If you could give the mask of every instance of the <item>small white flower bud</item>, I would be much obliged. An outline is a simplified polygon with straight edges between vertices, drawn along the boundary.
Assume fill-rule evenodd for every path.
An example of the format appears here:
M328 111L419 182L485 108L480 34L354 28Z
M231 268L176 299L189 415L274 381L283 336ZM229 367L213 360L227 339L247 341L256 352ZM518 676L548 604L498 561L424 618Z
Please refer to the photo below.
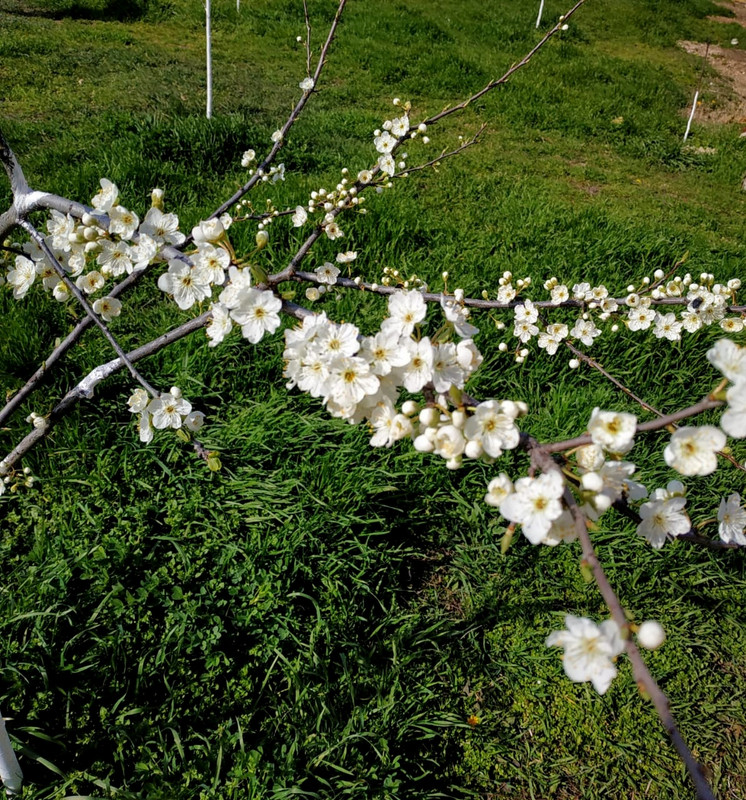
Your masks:
M475 439L468 441L465 447L464 454L467 458L476 459L482 455L483 451L483 447L480 441Z
M446 463L446 467L451 470L459 469L462 465L462 456L460 455L449 459Z
M569 360L569 367L572 369L576 369L579 367L580 363L578 359L574 358Z
M603 491L603 480L599 474L595 472L588 472L582 476L581 483L584 489L591 492L597 493Z
M429 427L431 427L437 424L439 420L439 413L438 409L432 407L428 407L421 410L419 414L419 419L422 425Z
M258 250L264 248L267 244L269 240L269 235L266 230L258 230L255 239Z
M665 640L665 632L662 626L657 621L649 620L641 624L637 632L637 639L639 644L643 647L650 650L654 650L661 646Z
M408 400L403 403L402 408L402 413L407 416L412 416L419 413L419 405L416 401Z
M431 453L434 449L434 444L428 437L424 435L420 435L415 438L413 442L414 449L420 452L427 453Z
M612 498L605 494L597 494L594 499L593 503L596 509L601 513L602 513L608 510L612 504Z
M452 414L452 423L456 428L463 429L466 423L466 416L465 412L459 410L455 410Z
M654 273L654 277L656 281L659 281L663 279L665 275L664 271L661 269L656 269Z

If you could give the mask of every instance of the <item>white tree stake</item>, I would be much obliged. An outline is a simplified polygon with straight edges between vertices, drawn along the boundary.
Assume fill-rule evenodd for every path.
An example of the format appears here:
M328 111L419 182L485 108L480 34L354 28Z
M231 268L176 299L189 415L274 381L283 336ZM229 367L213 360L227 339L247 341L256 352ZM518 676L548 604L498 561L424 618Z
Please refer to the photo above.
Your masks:
M206 115L207 119L211 119L212 115L212 70L211 47L211 0L205 0L206 24L206 68L207 94Z
M536 23L536 28L538 29L540 25L542 17L544 4L544 0L540 0L538 15Z
M710 43L708 41L705 51L697 87L695 92L691 111L688 120L683 140L685 143L689 134L691 125L695 112L699 94L701 88L709 52Z
M699 92L697 89L695 92L691 110L688 120L683 140L685 143L689 134L692 121L695 113Z
M13 795L20 794L23 780L23 774L12 747L5 725L4 720L0 714L0 776L9 796Z

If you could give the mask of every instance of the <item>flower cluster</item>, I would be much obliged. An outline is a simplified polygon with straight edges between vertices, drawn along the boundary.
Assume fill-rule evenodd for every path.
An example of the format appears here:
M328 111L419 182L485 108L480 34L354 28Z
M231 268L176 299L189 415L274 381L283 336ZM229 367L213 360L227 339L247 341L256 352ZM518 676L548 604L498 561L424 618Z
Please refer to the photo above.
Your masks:
M449 468L458 468L464 457L494 459L504 450L516 447L520 436L514 420L526 411L524 405L507 401L489 401L470 408L460 401L461 390L482 359L471 338L457 342L432 340L417 333L427 314L426 304L420 291L398 291L388 297L388 314L377 333L366 337L351 323L334 324L323 314L306 317L300 327L286 331L285 370L289 389L295 386L315 397L321 398L332 415L357 423L367 419L373 431L372 446L390 446L399 439L412 438L418 451L434 453L446 459ZM413 395L428 389L433 395L424 408L417 402L410 399L397 408L402 389Z
M662 270L656 270L652 280L645 276L638 285L628 284L625 297L614 298L605 285L592 286L588 281L575 284L570 288L553 276L544 282L544 289L550 293L550 303L557 307L582 304L581 314L569 322L549 322L540 318L539 307L528 297L514 307L513 335L520 343L515 350L516 361L523 362L528 354L525 345L536 337L539 348L554 356L563 340L573 340L590 347L603 332L601 324L611 320L610 330L613 334L620 330L620 324L632 331L651 331L655 337L672 341L681 340L682 331L693 333L701 328L717 323L727 332L739 332L745 327L741 316L727 316L728 304L735 302L736 293L741 287L741 279L734 278L724 283L715 283L714 275L703 273L697 283L689 273L669 279ZM515 303L531 286L531 277L517 279L507 270L498 281L497 301L506 304ZM679 298L683 309L678 316L672 312L662 313L656 309L656 302ZM505 353L511 348L504 342L500 348ZM487 300L489 295L486 291L481 294Z
M85 295L94 295L102 291L109 280L144 269L155 260L158 250L165 245L181 245L186 239L180 230L177 215L164 213L162 209L163 191L153 190L151 207L141 222L138 215L119 204L119 191L116 185L107 179L100 179L101 190L90 201L96 213L83 215L81 220L51 209L45 242L60 267ZM49 261L41 246L33 240L22 245L26 255L17 255L13 267L8 271L7 281L16 299L23 299L38 277L45 291L51 292L56 301L67 302L71 297L71 292ZM93 301L93 310L108 322L120 314L122 306L119 300L110 296L102 296Z
M182 395L181 390L177 387L171 387L168 393L163 393L158 397L151 398L145 390L138 388L127 401L131 412L138 415L138 426L140 441L147 443L152 441L155 429L163 429L170 428L178 430L183 427L190 431L195 432L201 428L204 422L204 413L197 411L192 411L192 406Z

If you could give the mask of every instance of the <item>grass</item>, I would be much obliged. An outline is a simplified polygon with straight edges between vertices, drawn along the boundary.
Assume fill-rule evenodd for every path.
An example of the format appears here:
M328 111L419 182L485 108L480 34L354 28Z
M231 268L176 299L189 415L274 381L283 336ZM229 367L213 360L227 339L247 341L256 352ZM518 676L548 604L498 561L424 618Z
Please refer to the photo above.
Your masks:
M253 347L234 336L209 353L199 334L146 361L142 369L159 386L177 385L208 417L204 444L219 451L224 469L214 474L174 437L141 446L124 401L133 387L122 375L106 383L25 460L38 484L0 499L2 564L0 701L28 777L24 797L211 798L688 798L693 792L657 719L639 696L626 660L606 696L565 679L557 653L542 644L567 611L601 620L607 613L596 588L581 577L576 546L536 549L520 537L501 555L502 519L480 501L494 471L478 463L453 474L408 447L372 451L365 431L328 418L316 402L284 390L278 336ZM686 108L701 65L674 45L679 38L728 44L732 31L705 18L717 8L704 0L596 0L523 72L433 135L430 150L410 148L413 160L452 145L488 121L481 145L369 202L369 215L346 222L344 248L360 250L359 269L372 280L388 265L421 276L438 289L443 268L470 293L494 292L506 268L540 285L549 276L606 282L614 291L689 254L686 270L742 278L744 196L739 189L746 143L735 126L693 125L693 143L717 148L710 157L681 150ZM261 151L289 110L305 67L299 2L214 3L215 119L205 121L202 12L200 3L0 0L0 76L4 128L33 186L86 201L106 175L136 211L145 212L150 189L159 184L187 230L244 180L239 157L249 146ZM382 0L374 5L351 3L329 59L323 85L282 152L289 178L272 193L279 207L336 182L342 165L355 172L372 161L371 135L399 95L425 114L468 95L502 72L536 41L535 8L514 0L492 5L470 0ZM635 619L658 618L669 633L664 648L646 656L698 758L709 768L720 798L743 797L746 640L741 611L746 595L743 553L701 551L676 542L654 553L620 517L608 515L593 536L610 579ZM596 405L638 411L597 374L534 353L522 367L500 352L489 316L480 318L485 365L471 383L475 396L523 398L532 410L524 427L543 440L578 434ZM713 373L700 367L716 331L667 346L628 332L599 339L593 354L615 375L664 412L697 399L712 386ZM51 305L34 289L22 304L0 294L0 375L7 392L18 388L75 321L75 309ZM93 331L67 356L67 367L0 432L5 452L27 431L28 412L46 413L75 380L111 356ZM156 292L147 276L112 329L132 347L186 318ZM721 496L744 488L735 471L720 469L689 500L693 520L710 518ZM383 306L373 297L324 300L330 315L376 326ZM660 458L661 434L636 445L643 483L657 487L673 477ZM282 267L298 234L282 227L264 252L269 269ZM316 0L309 4L317 44L334 5ZM231 237L239 252L250 249L255 230L235 227ZM333 244L320 241L312 266L335 255ZM525 465L520 456L497 465L516 476ZM545 21L566 9L548 0Z

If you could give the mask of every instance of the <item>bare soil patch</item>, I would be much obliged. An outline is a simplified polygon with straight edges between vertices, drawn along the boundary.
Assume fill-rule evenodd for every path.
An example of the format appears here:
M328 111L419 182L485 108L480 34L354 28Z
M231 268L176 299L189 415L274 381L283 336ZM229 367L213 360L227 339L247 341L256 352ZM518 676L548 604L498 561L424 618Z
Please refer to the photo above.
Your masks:
M711 44L708 55L708 62L718 73L719 79L705 79L703 88L710 97L710 102L701 102L696 115L696 119L722 123L735 123L746 124L746 50L742 50L737 46L726 48ZM735 18L727 17L710 17L715 21L726 23L737 23L744 28L744 39L746 43L746 0L733 0L733 2L719 4L735 13ZM678 45L687 52L704 58L707 46L703 43L686 41L680 41Z

